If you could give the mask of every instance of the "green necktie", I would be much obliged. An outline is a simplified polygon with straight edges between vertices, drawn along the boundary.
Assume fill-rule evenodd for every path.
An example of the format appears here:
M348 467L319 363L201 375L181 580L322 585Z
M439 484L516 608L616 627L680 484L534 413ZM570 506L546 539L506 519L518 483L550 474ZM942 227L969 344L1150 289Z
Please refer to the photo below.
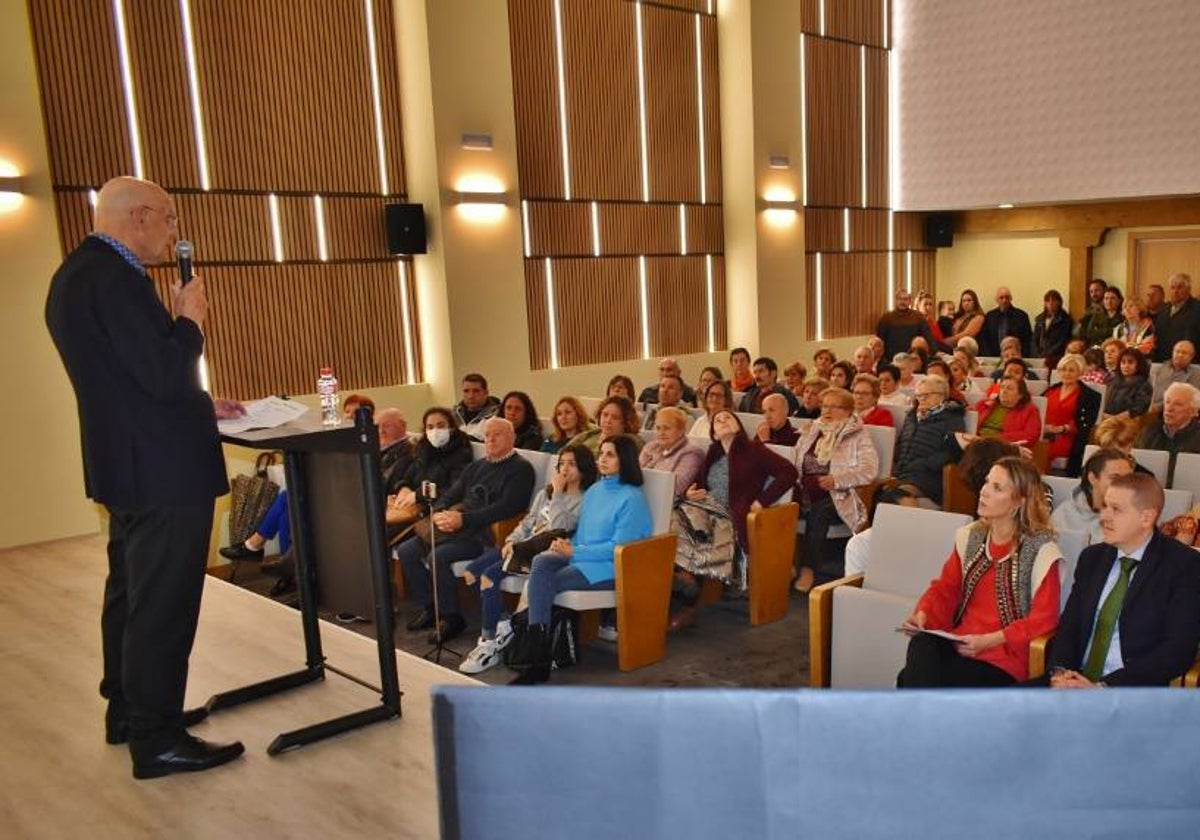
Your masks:
M1098 681L1103 675L1103 670L1127 590L1132 572L1138 561L1130 557L1121 557L1119 561L1121 568L1117 581L1102 605L1094 629L1092 646L1083 673L1089 680Z

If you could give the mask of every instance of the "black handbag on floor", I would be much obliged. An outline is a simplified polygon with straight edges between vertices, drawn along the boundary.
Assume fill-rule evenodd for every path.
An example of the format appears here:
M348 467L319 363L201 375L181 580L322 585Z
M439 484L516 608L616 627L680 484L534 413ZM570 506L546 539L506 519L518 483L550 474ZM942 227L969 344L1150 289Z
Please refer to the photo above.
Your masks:
M511 620L513 638L503 651L504 662L511 670L522 671L543 664L548 657L551 661L551 667L556 669L569 667L579 662L578 629L578 615L572 610L553 606L549 633L541 639L529 632L528 611L524 610L514 615Z

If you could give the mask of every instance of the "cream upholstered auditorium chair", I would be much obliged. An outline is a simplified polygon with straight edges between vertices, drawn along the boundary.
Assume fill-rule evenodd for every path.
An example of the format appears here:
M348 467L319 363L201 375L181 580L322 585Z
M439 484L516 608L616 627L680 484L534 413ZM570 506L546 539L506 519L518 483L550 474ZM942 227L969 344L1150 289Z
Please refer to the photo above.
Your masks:
M810 686L815 687L892 687L904 662L908 638L895 630L911 613L919 597L937 575L952 551L955 531L973 519L966 515L882 503L877 508L871 534L870 559L866 573L845 577L813 588L809 600L810 642Z

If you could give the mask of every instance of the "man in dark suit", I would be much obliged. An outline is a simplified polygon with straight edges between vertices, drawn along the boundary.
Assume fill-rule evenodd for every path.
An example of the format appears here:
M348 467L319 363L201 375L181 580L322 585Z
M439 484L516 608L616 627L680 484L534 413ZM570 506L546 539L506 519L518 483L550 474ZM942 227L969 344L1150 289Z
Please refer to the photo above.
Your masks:
M1049 683L1056 688L1164 685L1190 668L1200 643L1200 559L1195 550L1156 532L1155 524L1163 506L1164 492L1153 477L1139 472L1114 478L1106 491L1101 518L1106 543L1091 545L1080 556L1071 593L1062 615L1049 657Z
M1012 293L1008 287L1001 286L997 289L996 296L997 307L986 313L984 324L978 336L979 356L998 356L1000 352L1000 343L1005 337L1014 336L1020 340L1023 356L1032 356L1032 328L1028 313L1012 305Z
M1168 280L1169 301L1162 306L1155 323L1156 341L1153 360L1157 362L1164 362L1169 359L1176 343L1183 340L1191 341L1194 347L1200 347L1200 302L1192 297L1192 281L1190 275L1183 273L1177 273Z
M86 493L109 510L108 572L102 617L104 672L100 693L107 699L106 740L114 744L128 742L136 779L206 769L236 758L244 751L240 743L213 745L190 736L185 727L203 719L203 709L184 714L183 707L189 657L198 619L215 498L228 490L215 417L245 413L240 403L212 400L199 386L199 365L207 303L202 280L171 288L173 316L161 303L143 266L169 260L177 234L177 216L170 196L154 183L123 177L106 183L97 197L94 231L65 260L52 279L46 306L47 325L75 391L81 432Z

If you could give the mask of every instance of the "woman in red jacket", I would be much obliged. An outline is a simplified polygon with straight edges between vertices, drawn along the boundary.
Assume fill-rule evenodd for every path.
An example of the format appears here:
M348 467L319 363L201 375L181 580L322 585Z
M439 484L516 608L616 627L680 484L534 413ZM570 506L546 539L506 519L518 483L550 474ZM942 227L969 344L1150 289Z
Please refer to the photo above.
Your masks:
M976 406L979 416L977 437L998 437L1015 444L1029 446L1041 438L1042 430L1042 420L1037 408L1032 402L1032 398L1024 379L1016 378L1007 378L1000 381L997 395L980 401Z
M798 480L798 473L794 464L773 452L761 442L748 436L734 411L722 409L712 416L710 436L712 440L703 468L696 482L684 493L687 499L694 502L716 503L728 510L739 546L744 554L748 545L745 521L750 513L772 505L793 488ZM675 630L696 624L695 606L699 595L699 584L694 574L677 566L676 589L682 599L682 609L671 619L671 628Z

